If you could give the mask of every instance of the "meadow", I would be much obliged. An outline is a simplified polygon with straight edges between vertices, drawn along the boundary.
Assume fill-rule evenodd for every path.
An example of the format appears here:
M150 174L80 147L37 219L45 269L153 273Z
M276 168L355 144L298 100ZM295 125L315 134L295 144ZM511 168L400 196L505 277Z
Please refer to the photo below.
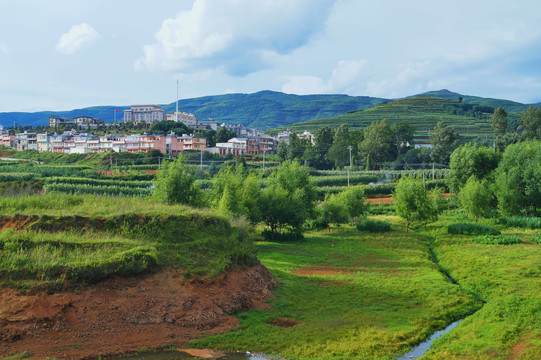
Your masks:
M307 232L303 242L287 243L258 242L258 257L281 285L275 292L276 298L271 301L272 310L237 314L242 325L235 331L196 342L193 346L232 349L249 349L282 356L288 359L394 359L425 339L433 332L461 318L466 318L455 329L434 342L431 349L423 358L432 359L541 359L541 313L540 246L532 242L536 235L532 231L492 224L505 235L521 238L521 244L505 245L480 244L474 241L475 235L452 235L447 233L447 226L465 220L464 215L449 211L437 222L405 234L403 221L394 216L372 216L370 221L388 221L391 225L391 232L361 232L348 225L337 229ZM448 282L448 275L457 283Z

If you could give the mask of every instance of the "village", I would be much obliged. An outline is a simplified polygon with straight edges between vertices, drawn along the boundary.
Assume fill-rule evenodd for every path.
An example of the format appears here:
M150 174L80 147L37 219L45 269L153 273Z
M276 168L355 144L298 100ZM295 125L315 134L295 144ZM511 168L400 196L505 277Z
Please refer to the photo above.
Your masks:
M100 136L92 134L91 130L106 129L112 129L116 123L107 124L102 120L87 116L81 116L69 119L50 115L48 125L55 132L26 130L17 134L11 129L0 129L0 146L13 149L18 151L33 150L40 152L50 152L75 154L99 153L108 151L133 153L138 152L146 152L154 148L163 154L176 155L184 151L204 151L221 155L274 154L280 141L288 142L290 131L286 130L273 137L260 130L247 128L240 124L230 124L220 123L212 119L200 121L194 114L178 111L168 114L157 105L132 105L129 110L124 110L123 124L139 124L143 123L149 125L163 121L172 121L182 123L194 132L189 134L146 134L105 134ZM212 130L217 131L220 127L237 134L226 142L220 142L208 147L207 139L197 132ZM305 131L298 136L312 142L312 133ZM64 129L60 134L58 129Z

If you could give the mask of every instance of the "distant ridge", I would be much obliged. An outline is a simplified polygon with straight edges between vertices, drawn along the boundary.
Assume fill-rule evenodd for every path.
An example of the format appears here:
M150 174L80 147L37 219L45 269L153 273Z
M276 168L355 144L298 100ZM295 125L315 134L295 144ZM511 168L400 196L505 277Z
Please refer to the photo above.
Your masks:
M389 99L365 96L333 95L296 95L266 90L249 94L229 94L209 96L179 100L179 107L181 111L192 113L202 120L212 118L218 121L229 123L240 123L246 126L264 130L280 127L286 127L294 124L316 119L326 119L345 114L352 111L369 109L383 103L393 101ZM46 111L30 113L22 112L0 112L0 124L9 127L15 123L22 125L42 126L47 125L48 117L52 115L68 118L84 115L102 119L108 122L113 122L115 110L118 110L116 120L123 121L123 111L130 106L110 106L97 106L67 111ZM415 95L411 97L433 97L453 100L457 100L461 97L465 103L494 107L504 106L508 112L519 112L525 109L530 105L507 100L487 98L460 94L445 89L435 91L431 91ZM168 114L175 111L175 102L161 106Z

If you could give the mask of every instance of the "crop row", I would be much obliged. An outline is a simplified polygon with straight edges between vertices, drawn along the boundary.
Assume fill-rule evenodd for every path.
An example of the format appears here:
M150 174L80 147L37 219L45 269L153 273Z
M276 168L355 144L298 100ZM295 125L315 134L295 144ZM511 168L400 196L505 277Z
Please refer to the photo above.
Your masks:
M140 197L145 197L150 195L150 189L149 189L115 186L96 186L80 184L49 184L44 186L44 190L47 192L59 192L73 194L89 194L96 195L117 196Z
M38 166L30 165L8 165L0 167L3 173L30 173L38 175L42 177L48 177L55 176L59 177L72 176L80 176L90 169L89 167L85 166L50 166L36 165Z
M0 182L22 181L30 181L35 179L36 175L31 173L0 173Z
M326 186L344 186L348 184L348 175L336 175L334 176L321 176L313 177L313 181L315 185L319 187ZM378 181L379 177L372 175L360 175L356 174L349 176L349 181L350 185L365 184L374 183Z
M373 185L367 185L363 186L364 191L366 195L389 195L393 193L396 187L396 183L385 183L387 184ZM347 186L324 186L318 188L318 193L320 198L324 198L325 194L334 194L339 193L347 189ZM426 181L425 185L427 189L432 189L436 187L440 187L446 190L447 188L445 181L441 180L437 180L435 181Z
M54 177L45 179L45 184L76 184L80 185L103 186L113 186L135 188L150 188L152 185L152 181L138 181L134 180L130 181L126 181L114 179L94 179L90 178L70 177Z
M423 172L426 179L443 179L448 175L449 171L448 169L443 169L435 170L426 169L422 170L391 170L369 171L349 171L350 176L370 176L377 177L377 181L392 181L397 180L404 176L411 176L415 178L423 178ZM347 176L348 171L342 170L313 170L309 173L314 177L327 176Z

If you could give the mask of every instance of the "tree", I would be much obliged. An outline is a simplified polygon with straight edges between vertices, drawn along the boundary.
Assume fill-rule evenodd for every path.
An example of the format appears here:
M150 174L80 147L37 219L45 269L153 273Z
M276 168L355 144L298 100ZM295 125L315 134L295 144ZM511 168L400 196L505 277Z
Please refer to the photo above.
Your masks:
M195 182L195 167L186 164L184 156L178 156L174 162L168 162L164 163L163 171L157 173L154 183L154 188L152 191L152 197L158 201L162 202L166 202L170 204L185 204L195 206L201 205L202 201L202 193L200 187Z
M180 122L170 121L162 121L154 123L150 128L149 132L153 134L168 134L173 132L179 135L186 134L193 132L193 130L187 127L184 123Z
M379 122L372 122L372 124L364 129L364 138L359 145L359 149L365 157L370 157L372 163L375 164L382 161L389 160L391 157L394 141L394 135L391 129L389 120L384 119ZM375 166L371 167L375 169Z
M330 224L341 224L345 223L349 220L349 216L348 211L345 205L341 200L337 194L327 194L324 203L319 206L319 219L321 223L326 225L331 231Z
M366 197L363 186L352 186L341 192L338 196L339 201L344 204L350 219L354 219L360 217L365 213L367 208L366 203Z
M495 138L494 139L494 150L503 151L507 144L506 138L505 137L507 130L508 125L506 120L507 114L504 107L497 107L494 111L492 118L492 127L494 131Z
M287 147L287 159L290 160L300 159L303 157L306 145L307 145L306 142L299 138L297 134L292 132L289 136L289 143Z
M448 181L451 191L458 192L465 184L468 179L473 175L478 180L482 180L489 176L497 167L501 158L501 154L492 151L485 147L473 143L469 143L460 146L453 151L450 158L450 171L448 177Z
M492 189L492 185L487 180L479 181L473 174L467 181L460 193L459 197L462 208L466 211L468 216L474 217L476 223L479 217L486 217L494 208L495 198Z
M395 201L395 213L406 220L406 232L408 232L411 224L415 221L426 222L434 218L433 213L432 204L429 198L426 190L421 181L416 180L412 177L402 177L398 183L393 194L393 198Z
M498 204L504 214L509 215L519 215L523 212L527 215L541 207L541 143L538 141L527 141L508 146L496 171L496 196L498 200Z
M391 128L394 138L394 145L396 149L396 154L399 155L408 151L413 143L413 140L415 132L415 128L406 121L399 121L398 123L394 124Z
M280 161L284 161L287 159L288 147L287 143L284 141L280 141L277 147L277 154L280 160Z
M284 161L277 169L267 180L268 186L261 192L261 211L262 219L269 227L273 235L284 227L289 226L296 230L300 229L305 220L312 216L314 212L315 202L317 193L310 177L307 169L296 162Z
M330 126L326 126L318 129L317 130L314 135L314 145L307 147L304 153L304 159L308 162L311 167L315 167L317 169L328 169L332 168L332 163L329 159L329 150L333 144L333 140L334 132Z
M347 124L341 124L335 131L332 145L329 150L329 158L334 164L335 168L343 168L346 164L349 165L349 151L348 146L352 145L349 140L349 128Z
M526 110L522 111L520 123L524 130L523 134L523 138L526 140L537 139L541 139L541 109L537 109L533 106L529 106Z
M432 147L433 161L444 164L448 164L450 156L453 151L455 147L455 142L458 137L456 132L452 129L445 126L443 122L438 122L432 132L430 136Z
M224 127L220 127L217 131L216 129L214 143L224 143L233 138L237 136L235 132L227 129Z

